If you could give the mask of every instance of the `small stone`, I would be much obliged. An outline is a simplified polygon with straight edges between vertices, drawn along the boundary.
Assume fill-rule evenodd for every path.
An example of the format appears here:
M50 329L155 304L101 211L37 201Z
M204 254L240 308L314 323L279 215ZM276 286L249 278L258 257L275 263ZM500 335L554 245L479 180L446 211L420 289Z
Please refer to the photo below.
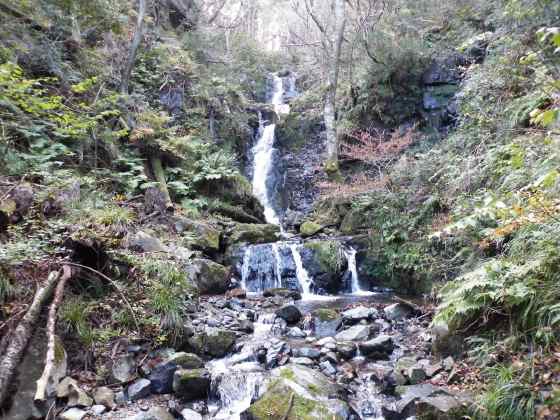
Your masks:
M154 367L151 371L148 377L150 381L151 385L151 392L155 394L167 394L172 392L173 376L177 368L176 364L172 362L163 362Z
M329 361L330 362L335 365L338 364L339 361L337 356L334 352L330 351L323 356L323 360Z
M122 383L127 383L134 379L135 375L136 366L134 358L132 355L128 355L120 357L113 362L112 370L112 374L114 378L118 381Z
M394 346L393 340L390 336L384 335L379 336L366 342L360 343L359 346L360 351L366 356L370 358L375 358L379 359L386 358L393 352Z
M115 404L121 406L126 404L128 400L125 392L124 391L120 391L115 394Z
M131 401L135 401L140 399L145 398L151 394L151 382L147 379L143 378L137 380L128 386L127 390L128 396Z
M324 361L319 364L320 367L323 372L324 373L329 376L333 376L337 373L337 369L336 368L333 364L328 361Z
M333 343L336 344L336 340L332 337L326 337L321 339L316 342L316 345L320 346L324 346L329 343Z
M87 393L80 388L76 380L69 377L66 377L58 384L57 389L57 398L68 398L67 407L90 407L93 403L93 399L89 397Z
M201 420L203 419L202 415L192 410L188 409L185 409L181 411L181 415L184 420Z
M289 337L294 338L304 338L308 335L298 327L292 327L294 328L290 328L287 334L285 334Z
M70 377L65 377L57 386L56 392L57 398L67 398L73 388L74 387L78 387L78 382L74 379Z
M369 321L379 317L378 311L374 308L369 308L362 306L358 306L358 307L342 312L343 321L348 324L355 324L361 321Z
M453 368L455 364L453 357L449 356L443 360L442 363L443 368L447 371L451 371Z
M340 355L343 359L349 360L353 358L356 354L357 350L357 346L355 343L351 342L341 342L336 345L336 350Z
M297 348L292 350L292 355L295 357L300 357L314 359L318 359L322 355L321 354L319 350L307 347L303 347L301 348Z
M87 412L78 408L69 408L71 409L67 410L60 415L60 419L63 420L80 420L84 418L87 414Z
M427 375L423 367L416 365L417 366L410 367L407 372L407 375L411 384L414 385L418 384L426 380Z

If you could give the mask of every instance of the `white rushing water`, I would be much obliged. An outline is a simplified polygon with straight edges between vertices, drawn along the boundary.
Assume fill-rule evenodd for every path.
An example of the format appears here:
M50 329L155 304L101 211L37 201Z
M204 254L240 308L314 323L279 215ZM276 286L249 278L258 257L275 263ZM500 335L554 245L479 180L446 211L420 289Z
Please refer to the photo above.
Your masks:
M371 295L375 293L366 291L361 288L359 281L359 277L357 269L357 262L356 258L357 252L354 248L350 247L344 249L344 253L347 260L348 266L348 270L351 275L351 293L355 295Z
M253 177L252 182L254 194L263 206L266 221L271 224L280 225L280 218L270 202L270 194L268 190L268 181L274 162L274 147L276 124L272 123L268 123L263 118L261 113L259 113L259 137L253 149L254 160L253 167ZM274 106L275 111L277 115L289 113L289 105L284 103L284 86L283 79L274 74L273 76L273 89L270 103Z

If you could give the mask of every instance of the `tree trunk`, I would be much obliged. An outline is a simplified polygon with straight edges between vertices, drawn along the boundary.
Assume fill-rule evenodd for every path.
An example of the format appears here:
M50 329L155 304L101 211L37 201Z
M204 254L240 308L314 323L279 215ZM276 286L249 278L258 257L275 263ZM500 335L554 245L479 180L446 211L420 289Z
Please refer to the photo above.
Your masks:
M330 175L334 175L338 173L338 135L336 117L336 95L338 84L340 65L340 60L346 20L345 0L333 0L334 24L334 32L333 51L328 53L328 82L325 96L324 117L327 139L327 160L325 166L326 171Z
M47 299L51 296L54 288L60 277L60 272L51 272L48 277L46 284L42 287L38 289L28 310L12 334L8 347L0 363L0 407L7 396L8 392L10 388L11 380L24 352L26 348L40 314L42 307Z
M128 94L130 77L135 61L138 48L142 40L143 36L144 20L146 12L146 0L138 0L138 11L136 28L131 45L126 65L123 71L120 89L122 94Z
M151 157L150 161L155 180L159 183L159 187L164 195L167 209L172 209L173 205L167 185L165 177L165 172L160 157Z
M49 396L56 387L60 378L54 378L56 383L52 383L53 377L53 371L56 365L56 335L55 333L58 308L62 301L66 283L72 275L72 271L70 267L66 265L63 268L63 274L60 278L55 291L54 298L49 309L49 313L47 323L47 350L45 362L45 367L42 375L37 382L37 388L34 400L34 404L41 412L45 413L48 409L47 405Z

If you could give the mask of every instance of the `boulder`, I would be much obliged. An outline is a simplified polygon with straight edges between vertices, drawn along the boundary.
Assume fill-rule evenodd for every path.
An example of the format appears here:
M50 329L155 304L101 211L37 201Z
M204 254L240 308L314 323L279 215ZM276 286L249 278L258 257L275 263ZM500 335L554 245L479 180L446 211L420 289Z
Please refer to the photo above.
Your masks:
M320 351L316 349L308 347L301 347L303 348L298 348L292 349L292 354L294 357L305 358L315 359L319 359L321 355Z
M312 312L311 315L313 318L313 324L314 332L317 337L327 337L335 335L340 326L342 322L342 319L336 311L331 309L325 308L321 308Z
M317 223L316 223L312 221L306 221L301 225L299 230L302 237L309 237L314 235L323 229L323 227Z
M187 340L187 342L192 351L198 355L204 357L214 357L216 358L223 357L230 352L234 345L236 340L236 336L234 332L226 330L211 327L207 327L203 333L197 334Z
M150 395L151 391L151 382L147 379L143 378L135 381L127 387L127 392L129 400L134 401L145 398Z
M378 311L374 308L370 308L362 306L356 307L343 312L342 315L343 322L349 324L356 324L363 320L369 321L379 317Z
M66 377L57 385L56 392L56 396L59 398L68 398L68 407L90 407L93 403L93 399L89 397L87 393L80 388L77 381L70 377Z
M185 246L208 253L214 253L220 250L221 236L222 232L217 228L209 224L184 218L178 218L175 222L175 230L180 234L185 232L189 232L184 243Z
M187 270L189 277L196 285L201 294L220 294L225 293L229 286L231 277L229 269L208 259L194 259Z
M407 318L411 317L414 313L414 309L410 306L406 304L398 302L400 303L395 303L385 307L384 310L385 317L389 320L394 321L400 321Z
M174 373L177 369L177 365L171 362L164 362L155 366L151 371L148 377L150 384L151 388L151 392L155 394L168 394L172 392L173 377Z
M302 317L301 311L294 305L286 305L279 309L275 312L276 316L280 318L285 320L289 324L294 324L300 321Z
M335 294L344 289L343 277L347 269L347 261L344 255L343 245L339 242L334 240L318 240L307 242L303 245L300 251L302 261L314 283L313 286L315 290L324 293Z
M198 356L196 354L183 352L174 353L167 358L164 362L173 364L181 368L188 369L196 369L204 367L204 363L202 359Z
M210 388L210 373L205 369L179 369L174 373L173 384L173 390L177 397L178 397L184 401L190 401L200 399L207 399Z
M280 230L278 226L270 224L249 224L237 223L228 233L228 238L227 240L230 245L239 243L254 244L260 244L274 242L278 239L277 235L279 234Z
M113 378L119 382L124 383L129 382L134 379L136 370L136 363L132 355L126 355L118 358L113 361L112 370L112 374Z
M143 231L139 231L135 233L129 233L125 239L123 244L127 248L140 252L168 252L168 247L163 244L159 239Z
M393 340L390 336L384 335L380 335L373 339L359 344L359 348L362 354L369 358L376 359L381 359L388 358L394 350L394 345Z
M370 326L366 325L357 325L349 328L338 333L335 337L336 341L361 341L366 340L370 337L371 333Z
M414 385L418 384L426 380L427 376L426 371L424 367L417 364L411 367L407 370L407 376L411 384Z
M94 400L97 405L102 405L106 407L111 410L116 407L115 398L115 394L110 388L106 387L97 387L94 392Z
M350 410L347 404L337 397L341 392L341 387L330 382L327 376L306 366L290 364L284 367L275 369L272 373L273 379L266 391L257 401L253 402L245 414L247 418L254 420L276 419L297 420L328 419L333 420L346 420L350 415Z
M336 350L340 355L343 359L349 360L353 358L356 354L357 352L357 346L355 343L351 342L341 342L336 344Z
M266 368L270 369L275 367L281 365L285 364L288 360L290 352L290 346L286 343L282 341L278 340L274 340L269 344L267 346L267 351L266 355L265 364Z

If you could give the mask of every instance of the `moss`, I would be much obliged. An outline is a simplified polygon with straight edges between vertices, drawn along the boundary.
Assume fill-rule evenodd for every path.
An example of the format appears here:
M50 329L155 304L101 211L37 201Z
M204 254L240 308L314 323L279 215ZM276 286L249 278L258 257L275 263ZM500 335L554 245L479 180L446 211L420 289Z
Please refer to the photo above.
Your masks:
M280 376L283 378L294 381L296 379L295 376L294 371L289 368L285 368L281 370Z
M322 226L312 221L307 221L302 224L300 228L300 232L303 237L307 237L315 235L318 232L322 229Z
M55 339L55 362L57 365L62 364L66 356L66 352L62 343L62 342L58 336L56 336Z
M234 227L230 233L229 240L229 244L242 243L256 244L273 242L277 240L277 233L279 233L279 226L268 224L243 224L239 223Z
M343 253L341 244L336 241L317 241L306 243L304 246L309 249L313 250L323 271L329 273L336 273L341 270L343 262Z

